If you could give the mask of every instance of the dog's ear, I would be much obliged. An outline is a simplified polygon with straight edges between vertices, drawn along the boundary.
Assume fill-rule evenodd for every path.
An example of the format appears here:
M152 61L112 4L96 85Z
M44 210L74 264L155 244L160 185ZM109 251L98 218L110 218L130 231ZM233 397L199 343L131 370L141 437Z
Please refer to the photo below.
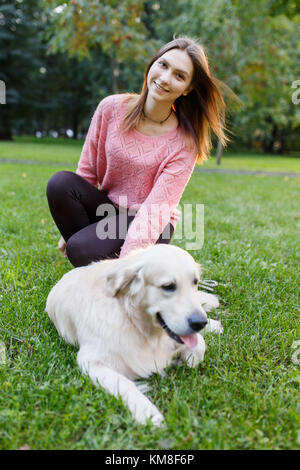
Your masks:
M143 284L142 267L141 263L134 263L136 264L128 265L118 266L118 269L110 273L107 277L106 288L108 295L113 296L117 296L125 292L130 295L134 295L139 292Z

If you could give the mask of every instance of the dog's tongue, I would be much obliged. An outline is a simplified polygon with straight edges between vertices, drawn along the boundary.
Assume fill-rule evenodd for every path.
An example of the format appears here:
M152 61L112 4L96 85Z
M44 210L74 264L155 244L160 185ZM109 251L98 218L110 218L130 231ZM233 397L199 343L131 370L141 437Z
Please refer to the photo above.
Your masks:
M180 336L180 338L185 344L188 348L192 348L196 347L198 343L198 339L197 334L193 334L193 335L184 336Z

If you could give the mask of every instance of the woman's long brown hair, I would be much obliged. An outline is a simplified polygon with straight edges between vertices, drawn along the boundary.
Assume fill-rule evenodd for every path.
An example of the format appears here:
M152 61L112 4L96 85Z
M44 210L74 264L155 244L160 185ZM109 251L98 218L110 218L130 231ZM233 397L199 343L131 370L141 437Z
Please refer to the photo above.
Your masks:
M142 90L140 95L132 94L128 94L128 107L123 122L124 131L128 131L137 126L141 119L148 92L147 81L148 73L153 63L158 60L161 56L172 49L179 49L187 52L193 63L194 71L191 84L192 90L185 96L181 95L175 102L173 106L175 110L178 119L179 125L184 131L188 144L191 148L196 146L197 159L198 163L204 162L208 157L212 146L211 139L211 129L220 140L223 146L226 146L226 142L230 140L225 134L225 103L222 95L222 91L228 88L225 84L212 76L210 72L207 58L203 47L194 39L185 36L177 38L166 44L157 52L151 60L145 72Z

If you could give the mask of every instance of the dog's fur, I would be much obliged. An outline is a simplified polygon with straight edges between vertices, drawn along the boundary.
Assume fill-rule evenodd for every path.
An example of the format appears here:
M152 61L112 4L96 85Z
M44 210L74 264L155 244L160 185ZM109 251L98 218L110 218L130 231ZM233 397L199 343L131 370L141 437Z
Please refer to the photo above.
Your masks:
M175 246L159 244L132 253L125 258L96 262L84 267L76 268L67 273L52 289L47 299L46 310L61 336L69 343L79 346L77 361L81 371L88 374L95 385L100 385L112 395L121 397L131 411L136 421L144 424L148 418L157 426L163 421L163 416L135 384L133 380L150 376L154 372L161 373L176 354L182 357L190 367L194 367L204 359L205 345L203 337L198 333L195 340L195 332L204 327L207 320L206 312L219 305L218 300L215 296L196 290L201 268L187 252ZM174 334L183 336L187 344L180 344L170 337L158 320L158 313ZM220 332L222 328L219 322L210 320L205 329ZM194 344L189 340L193 334ZM198 320L194 324L190 318Z

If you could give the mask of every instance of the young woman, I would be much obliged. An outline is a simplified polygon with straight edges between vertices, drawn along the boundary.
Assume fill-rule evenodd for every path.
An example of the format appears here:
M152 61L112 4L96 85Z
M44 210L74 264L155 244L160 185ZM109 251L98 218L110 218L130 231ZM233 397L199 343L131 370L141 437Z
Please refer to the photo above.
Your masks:
M47 187L47 195L51 214L62 236L59 247L74 266L82 266L96 260L124 256L134 249L157 243L169 243L179 216L176 208L197 161L202 162L207 159L211 148L210 132L215 132L224 146L228 140L224 133L225 106L221 91L222 83L212 77L204 50L197 41L187 37L180 37L164 45L151 60L146 70L141 94L121 94L109 96L100 102L93 117L83 148L76 173L61 171L52 176Z

